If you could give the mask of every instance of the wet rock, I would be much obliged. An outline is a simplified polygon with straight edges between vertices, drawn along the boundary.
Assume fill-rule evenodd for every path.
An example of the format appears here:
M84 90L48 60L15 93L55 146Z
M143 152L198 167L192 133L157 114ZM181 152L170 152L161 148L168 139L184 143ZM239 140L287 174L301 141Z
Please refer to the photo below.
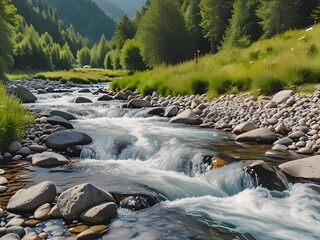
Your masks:
M13 195L10 199L8 203L7 208L8 210L13 212L26 211L31 211L36 209L43 204L52 202L55 199L57 191L56 192L56 187L52 182L46 181L41 183L27 189L24 189L20 190Z
M155 107L151 109L146 113L149 115L153 115L162 116L164 113L164 108L162 107Z
M86 147L83 147L80 154L79 158L82 159L96 159L96 153L94 149Z
M35 219L27 219L24 223L25 226L32 227L36 226L39 222L40 224L40 221Z
M122 200L119 205L120 205L121 208L124 208L135 211L140 210L151 207L160 202L160 201L157 197L149 195L131 195L133 196L129 196Z
M34 154L32 158L32 164L37 166L46 168L55 167L67 164L69 163L69 160L65 157L62 155L52 152L44 152L42 153Z
M6 191L7 189L7 187L5 186L0 186L0 193L2 193Z
M30 145L29 147L31 151L38 153L43 153L41 152L47 151L47 147L40 145Z
M9 152L13 154L14 153L21 149L22 147L21 143L17 141L13 141L15 142L10 143L7 149L8 151Z
M37 98L32 92L22 85L18 84L17 86L13 86L12 89L13 94L14 94L24 103L34 103L37 99Z
M4 177L0 176L0 185L3 185L8 183L8 180Z
M78 93L91 93L90 89L86 88L83 88L79 90L78 89Z
M278 103L276 104L280 104L287 101L293 94L294 96L294 92L291 90L283 90L275 94L273 98L272 97L272 101Z
M13 233L19 235L21 237L23 237L25 235L25 231L23 227L19 226L12 226L8 228L7 229L7 234Z
M80 157L81 152L84 147L82 146L70 146L72 147L68 147L65 151L66 155L70 157Z
M318 155L319 156L314 156L300 159L284 163L278 166L281 169L287 174L291 176L296 178L309 179L319 181L320 179L320 156Z
M50 135L46 138L46 143L47 147L59 152L59 151L63 151L69 147L77 145L83 145L88 144L92 142L92 138L88 135L84 133L78 131L70 130L64 130L62 131L56 132Z
M31 232L27 234L21 239L24 240L42 240L42 238L38 236L39 235L35 232Z
M78 234L90 228L86 225L82 225L84 224L73 227L69 229L69 232L73 234Z
M64 218L69 219L77 219L84 210L92 207L100 203L111 201L115 202L111 194L89 183L78 185L67 190L62 193L58 198L57 205L60 211Z
M96 100L98 101L108 101L113 100L113 97L109 95L103 95Z
M278 175L276 171L276 170L269 166L263 161L259 160L260 161L247 161L246 165L247 166L243 167L243 170L250 174L255 182L256 187L257 186L261 186L270 190L272 190L283 191L287 189L287 187L283 181Z
M241 134L246 132L251 131L257 128L251 121L247 121L249 122L245 122L238 125L233 129L233 133L236 134Z
M274 145L279 144L287 146L291 145L293 142L293 140L287 137L283 138L282 138L274 142Z
M202 122L201 118L196 115L191 109L188 109L179 114L175 117L171 118L169 122L172 123L180 123L194 125L200 125Z
M128 104L128 108L136 108L151 107L151 105L150 101L142 99L133 99L129 101Z
M297 153L302 154L310 155L313 154L313 150L312 149L307 147L303 147L303 148L298 149Z
M272 151L269 151L265 152L265 157L276 159L279 159L286 160L286 156L281 155L279 152Z
M63 218L63 217L57 205L54 205L51 209L49 213L49 216L52 218Z
M109 202L107 203L103 203L95 206L83 212L80 216L81 220L85 222L87 222L91 224L101 224L109 222L117 213L117 205L113 202Z
M6 234L7 232L7 228L3 227L0 227L0 238Z
M52 116L47 119L47 122L53 125L59 125L64 127L68 129L74 129L73 125L68 121L62 117L58 116Z
M78 97L74 99L74 102L77 103L91 103L93 102L89 99L84 97Z
M19 155L20 155L24 157L25 157L31 154L31 152L29 147L23 147L14 154Z
M235 140L241 142L253 142L260 143L271 144L277 140L278 138L276 134L270 130L266 128L260 128L242 134L238 136L237 136Z
M105 234L109 231L109 227L105 225L98 225L96 226L90 227L90 228L84 231L78 235L77 235L76 239L79 240L90 240L97 239L104 234Z
M120 92L116 93L116 94L113 98L113 99L118 100L127 100L128 96L125 94L121 92Z
M50 113L51 116L58 116L63 118L68 121L71 120L78 119L72 114L64 111L58 110L52 110Z
M277 144L273 146L272 150L276 151L283 152L288 150L288 147L284 145L278 144Z
M0 209L0 219L3 217L5 213L3 209L1 207Z
M176 106L169 106L165 108L164 116L169 118L173 117L177 115L179 111L179 108Z
M304 132L300 131L296 131L288 135L288 138L295 140L297 140L301 138L301 137L305 137L306 135Z

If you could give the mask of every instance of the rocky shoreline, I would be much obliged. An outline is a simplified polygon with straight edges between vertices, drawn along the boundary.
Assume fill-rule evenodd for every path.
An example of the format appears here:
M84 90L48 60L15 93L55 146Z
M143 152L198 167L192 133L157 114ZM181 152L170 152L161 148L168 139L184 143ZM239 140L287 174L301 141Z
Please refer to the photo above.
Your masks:
M281 152L294 151L302 155L303 159L281 164L280 167L284 172L293 177L319 181L320 177L320 140L320 88L311 95L297 94L290 90L281 91L271 98L266 96L256 99L248 93L244 93L224 96L209 101L203 96L159 96L155 91L152 95L144 97L135 92L129 91L115 93L103 87L93 91L89 86L76 91L84 93L91 93L97 97L96 101L107 101L118 100L123 101L120 108L146 108L150 116L156 115L169 118L170 123L190 124L203 128L214 128L232 132L237 135L234 140L241 142L265 143L270 144L270 151L266 152L266 157L277 158L281 157ZM20 190L11 197L5 211L0 208L0 239L65 239L69 235L68 239L96 239L108 231L107 223L117 214L118 207L134 210L138 210L158 204L160 200L155 196L131 195L118 195L104 191L89 183L75 186L58 194L54 183L44 182L27 189ZM5 153L0 153L0 162L6 162L24 160L30 161L35 166L47 168L68 164L85 152L88 156L95 153L89 149L82 146L92 142L91 137L74 129L72 122L77 117L67 112L56 110L47 113L36 113L35 124L29 126L21 142L12 142ZM42 94L60 92L70 92L80 86L71 82L42 80L7 82L7 91L15 93L24 103L34 103L37 99L36 94ZM271 189L286 190L284 186L274 178L264 179L260 171L276 174L275 170L271 168L262 161L244 164L243 169L249 173L261 176L257 184ZM237 160L218 155L204 158L204 164L211 168L223 166ZM81 96L73 100L76 103L92 104L92 100ZM0 192L6 192L7 179L0 176ZM72 226L66 235L66 225ZM53 223L58 217L62 222ZM309 158L303 158L307 155L316 155ZM5 173L0 168L0 175ZM53 226L54 231L48 230Z

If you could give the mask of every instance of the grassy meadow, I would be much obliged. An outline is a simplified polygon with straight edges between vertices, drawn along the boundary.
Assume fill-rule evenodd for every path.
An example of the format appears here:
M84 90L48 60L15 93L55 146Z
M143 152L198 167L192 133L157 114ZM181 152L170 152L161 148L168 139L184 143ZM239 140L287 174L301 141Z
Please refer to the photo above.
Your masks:
M110 81L114 78L119 77L126 75L126 72L119 70L117 71L105 69L89 68L86 69L82 68L77 68L67 71L60 71L44 72L40 70L37 71L33 70L20 70L22 71L17 70L7 75L8 79L14 80L19 79L26 79L30 78L45 79L58 80L63 79L69 81L73 81L78 83L103 82Z
M20 138L28 124L32 123L34 119L34 115L21 105L19 100L12 96L6 94L5 87L0 83L0 151L5 149L9 143Z
M282 89L287 88L293 89L299 91L305 91L309 92L314 90L316 84L320 82L320 25L314 25L312 29L304 30L293 30L277 36L271 39L259 41L244 49L233 48L220 50L218 54L201 56L198 62L192 61L185 62L175 66L170 66L162 65L154 68L153 70L145 72L137 72L133 76L129 76L113 81L111 87L113 90L136 89L143 94L150 94L153 90L163 95L205 94L210 98L223 94L245 91L251 91L256 95L261 94L270 95Z

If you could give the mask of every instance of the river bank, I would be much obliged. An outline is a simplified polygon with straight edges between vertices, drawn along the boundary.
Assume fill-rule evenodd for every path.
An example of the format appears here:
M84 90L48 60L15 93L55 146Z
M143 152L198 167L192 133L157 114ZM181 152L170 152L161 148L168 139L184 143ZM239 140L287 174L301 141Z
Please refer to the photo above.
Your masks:
M166 206L185 208L185 203L178 201L182 199L189 202L188 196L199 197L214 195L218 199L223 196L239 196L245 194L242 190L254 188L252 194L261 191L259 187L262 181L256 183L243 169L242 163L231 164L225 168L211 170L214 177L209 170L215 157L225 159L224 165L237 159L230 159L203 148L213 143L218 144L224 139L230 141L240 137L227 133L224 138L213 133L210 129L218 129L240 133L256 128L267 129L272 133L267 139L265 133L250 137L250 141L263 143L282 139L282 144L270 145L269 149L281 146L288 146L285 151L281 147L281 152L276 152L276 156L284 158L276 161L286 162L291 159L301 158L295 153L304 147L298 146L294 151L294 157L290 156L293 147L300 142L313 143L312 154L316 154L318 130L316 126L318 119L317 103L320 94L316 92L310 96L284 92L273 98L262 97L256 101L253 97L247 94L230 95L209 101L200 96L164 97L155 93L147 97L128 91L121 93L111 92L106 85L78 85L71 82L38 80L14 82L28 87L38 99L26 105L37 113L36 124L28 128L23 140L19 143L13 143L3 157L8 162L31 161L33 165L29 174L38 179L35 183L41 183L48 180L57 183L58 193L56 197L76 186L93 181L99 188L110 191L118 208L118 216L111 223L111 233L105 235L115 239L123 227L115 227L114 222L117 222L127 214L122 212L126 205L115 195L128 197L128 188L132 193L142 193L146 196L164 196L164 202L146 211L157 211L160 205L162 213L169 211ZM38 170L45 165L36 161L34 155L54 151L60 155L46 163L52 170ZM89 135L72 143L64 141L70 132L77 132ZM125 227L127 236L139 238L149 236L150 231L140 230L135 233ZM256 238L268 235L263 228L249 232ZM64 239L70 234L61 222L56 222ZM237 187L229 185L228 178L237 176ZM227 235L244 237L243 232L233 234L229 228ZM198 229L193 232L176 234L177 238L185 234L199 234ZM50 209L58 204L57 200L50 199ZM179 123L194 124L200 128L189 127ZM210 156L210 162L205 162L203 156ZM310 194L310 200L316 196L317 192ZM47 232L48 238L58 237ZM60 134L57 142L52 136ZM303 134L303 136L294 137L290 134ZM129 181L138 182L128 187ZM191 210L200 213L203 208ZM26 187L34 187L34 184L28 183ZM268 184L264 191L271 191ZM248 180L244 185L243 176ZM94 177L89 177L88 173L93 173ZM164 185L160 189L159 180ZM263 153L269 152L267 146ZM210 214L217 210L211 208ZM89 144L86 148L80 144ZM245 167L254 166L246 163ZM160 235L167 238L171 235ZM64 116L62 120L56 116ZM188 145L196 143L192 148ZM195 224L203 230L203 226ZM69 163L65 169L64 163ZM105 233L105 227L100 234ZM206 199L199 199L199 203ZM221 186L226 185L226 190ZM292 187L287 187L291 192ZM296 185L293 189L300 188ZM76 237L71 234L71 239Z

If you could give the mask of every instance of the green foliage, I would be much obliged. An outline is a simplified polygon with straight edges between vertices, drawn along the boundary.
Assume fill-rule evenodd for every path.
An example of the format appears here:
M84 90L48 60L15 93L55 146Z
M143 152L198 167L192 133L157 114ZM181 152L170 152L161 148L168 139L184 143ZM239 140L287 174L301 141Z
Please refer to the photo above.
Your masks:
M107 69L113 69L112 65L112 61L110 52L108 52L105 57L104 62L104 68Z
M139 43L135 40L130 39L125 42L125 43L121 51L120 60L121 65L124 69L129 70L131 74L136 71L141 71L145 69L145 65L143 61L142 57L140 53Z
M10 142L17 140L19 140L24 131L28 124L33 123L33 114L29 112L26 108L22 106L18 100L12 96L6 95L6 91L4 86L0 83L0 151L4 151Z
M90 49L87 47L85 47L83 48L77 52L77 62L82 66L91 64L90 63Z
M320 67L302 66L297 66L299 67L289 68L288 70L286 78L291 84L296 85L301 85L307 83L320 83Z
M124 16L120 19L119 23L117 23L114 35L112 39L113 45L114 43L115 48L120 49L122 48L127 39L131 39L135 36L137 29L136 25L134 23L131 19L130 20L126 14L125 16Z
M257 15L261 20L261 25L263 29L264 33L263 35L265 38L269 38L277 34L285 32L287 30L297 27L299 24L299 20L301 19L299 15L299 8L301 4L301 1L285 0L260 0L261 4L257 10Z
M271 76L265 75L262 80L258 82L257 86L260 90L260 93L264 95L271 95L276 93L284 89L285 84L284 83L281 79Z
M226 31L226 35L224 38L223 47L237 47L244 48L249 46L253 42L260 38L262 33L261 29L258 23L258 19L256 16L256 10L258 6L259 2L258 0L235 0L233 6L232 17L230 21L230 24Z
M121 54L119 50L111 50L109 53L111 61L112 69L115 70L121 69L120 57L120 53Z
M69 70L73 68L74 58L69 46L66 42L65 44L62 48L62 51L60 52L60 56L59 60L58 69L65 70Z
M217 47L213 44L220 45L227 26L229 22L229 18L231 17L232 0L200 0L200 11L202 18L201 26L204 30L205 33L205 37L211 41L211 51L216 53Z
M141 48L141 53L148 66L151 67L161 63L174 64L186 59L186 50L188 49L187 32L183 16L182 15L176 2L171 0L155 0L150 3L147 11L141 20L138 29L138 38Z
M203 94L207 92L209 87L209 83L208 80L195 77L191 79L191 87L194 95L195 94Z
M15 29L18 24L20 19L16 13L15 7L11 4L11 0L0 0L0 78L4 76L4 72L6 72L13 62L12 56L14 51L14 35Z

